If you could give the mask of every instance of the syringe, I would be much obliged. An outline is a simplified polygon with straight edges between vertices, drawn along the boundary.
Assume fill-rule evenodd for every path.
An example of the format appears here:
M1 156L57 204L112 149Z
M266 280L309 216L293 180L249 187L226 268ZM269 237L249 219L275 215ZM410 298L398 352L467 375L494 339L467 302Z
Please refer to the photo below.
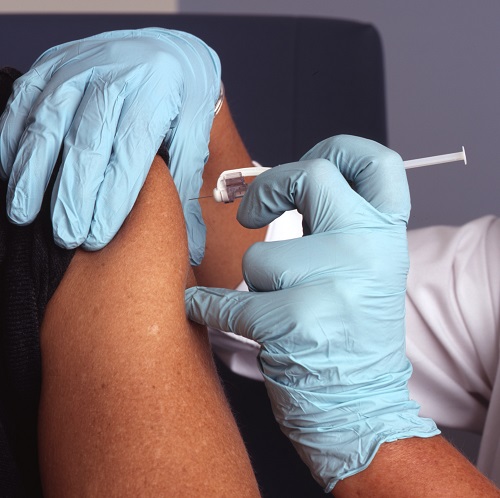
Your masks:
M411 160L404 161L405 169L409 169L439 164L459 161L463 161L466 166L467 162L464 146L462 147L462 151L454 153L446 154Z
M257 176L271 168L267 167L263 167L254 162L255 167L226 170L219 177L216 186L213 191L213 197L216 202L232 203L236 198L242 198L248 187L247 183L245 182L244 177L252 177ZM405 169L409 169L451 162L462 161L467 164L466 156L464 147L462 147L462 151L454 153L446 154L411 160L403 161Z

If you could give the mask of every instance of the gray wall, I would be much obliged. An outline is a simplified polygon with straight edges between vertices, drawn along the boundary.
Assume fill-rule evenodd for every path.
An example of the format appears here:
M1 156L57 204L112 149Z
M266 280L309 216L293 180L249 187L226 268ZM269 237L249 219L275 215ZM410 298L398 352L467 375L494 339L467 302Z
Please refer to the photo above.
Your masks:
M407 159L459 151L464 144L468 157L468 167L458 164L438 166L428 169L408 172L413 204L411 227L433 224L459 224L485 214L500 214L498 191L500 183L500 67L498 54L500 49L500 3L496 0L434 0L404 1L378 0L211 0L179 0L179 11L183 13L224 13L322 16L357 20L374 24L382 36L385 53L390 146Z

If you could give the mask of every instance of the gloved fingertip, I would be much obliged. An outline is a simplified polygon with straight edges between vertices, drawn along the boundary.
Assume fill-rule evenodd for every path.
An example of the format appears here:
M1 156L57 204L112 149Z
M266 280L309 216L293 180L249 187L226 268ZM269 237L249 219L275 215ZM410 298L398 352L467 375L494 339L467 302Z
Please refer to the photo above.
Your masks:
M200 302L200 297L203 297L203 294L200 295L200 291L198 286L195 286L185 290L185 309L187 317L191 320L201 324L205 324L204 317L206 316L206 312L203 307L202 302Z
M191 266L199 266L203 260L205 252L205 237L203 237L203 242L202 244L194 242L193 238L188 237L189 241L188 240L189 246L189 258Z
M7 215L10 221L15 224L21 226L28 225L33 222L36 217L37 213L30 213L24 206L20 206L18 202L14 198L11 202L7 198Z
M104 241L98 240L93 237L89 236L86 240L81 243L81 247L85 250L90 252L94 252L102 249L106 246L109 241Z
M185 299L186 305L191 302L194 296L197 291L198 287L196 286L188 288L185 291Z
M202 261L203 258L196 257L192 257L191 254L189 258L190 264L190 265L195 267L200 265Z
M103 220L97 220L96 220L95 216L89 231L82 243L82 248L88 251L94 252L102 249L111 242L121 227L121 224L117 226L111 225Z
M41 192L33 188L27 187L28 192L25 191L25 187L13 181L13 174L9 180L7 191L7 197L6 201L7 205L6 209L8 218L16 225L24 226L33 222L39 213L42 204L43 196L43 191Z
M189 259L191 266L199 266L204 258L205 253L206 233L206 229L201 212L201 208L196 201L197 206L191 205L187 207L185 202L183 206L187 229L188 241Z
M67 234L62 234L54 228L53 235L55 243L61 248L71 250L75 249L81 245L84 239L81 237L77 238L71 237Z
M198 291L198 287L193 287L185 290L185 310L187 317L191 320L196 320L194 309L195 305L195 297Z
M12 211L8 210L7 215L9 219L13 224L21 226L25 226L30 224L33 220L31 218L19 213L16 210Z

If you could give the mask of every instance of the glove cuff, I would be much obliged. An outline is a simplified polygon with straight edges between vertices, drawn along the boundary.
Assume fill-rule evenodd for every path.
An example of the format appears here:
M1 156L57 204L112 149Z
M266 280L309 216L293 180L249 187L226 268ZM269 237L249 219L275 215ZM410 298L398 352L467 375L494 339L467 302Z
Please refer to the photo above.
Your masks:
M380 395L361 396L353 403L339 403L339 394L301 391L278 383L264 374L267 389L272 402L273 411L282 431L290 440L318 483L323 487L326 493L330 493L338 481L365 470L374 458L381 444L407 438L416 437L428 438L441 433L433 420L418 416L419 405L408 397L408 389L400 387L396 390Z

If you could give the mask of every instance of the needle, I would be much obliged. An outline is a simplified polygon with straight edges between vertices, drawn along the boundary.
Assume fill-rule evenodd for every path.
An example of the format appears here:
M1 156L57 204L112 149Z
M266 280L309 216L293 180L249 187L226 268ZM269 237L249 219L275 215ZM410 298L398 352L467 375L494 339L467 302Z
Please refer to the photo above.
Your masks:
M208 196L203 196L195 198L191 198L187 200L195 200L209 198L213 198L213 195L206 195Z

